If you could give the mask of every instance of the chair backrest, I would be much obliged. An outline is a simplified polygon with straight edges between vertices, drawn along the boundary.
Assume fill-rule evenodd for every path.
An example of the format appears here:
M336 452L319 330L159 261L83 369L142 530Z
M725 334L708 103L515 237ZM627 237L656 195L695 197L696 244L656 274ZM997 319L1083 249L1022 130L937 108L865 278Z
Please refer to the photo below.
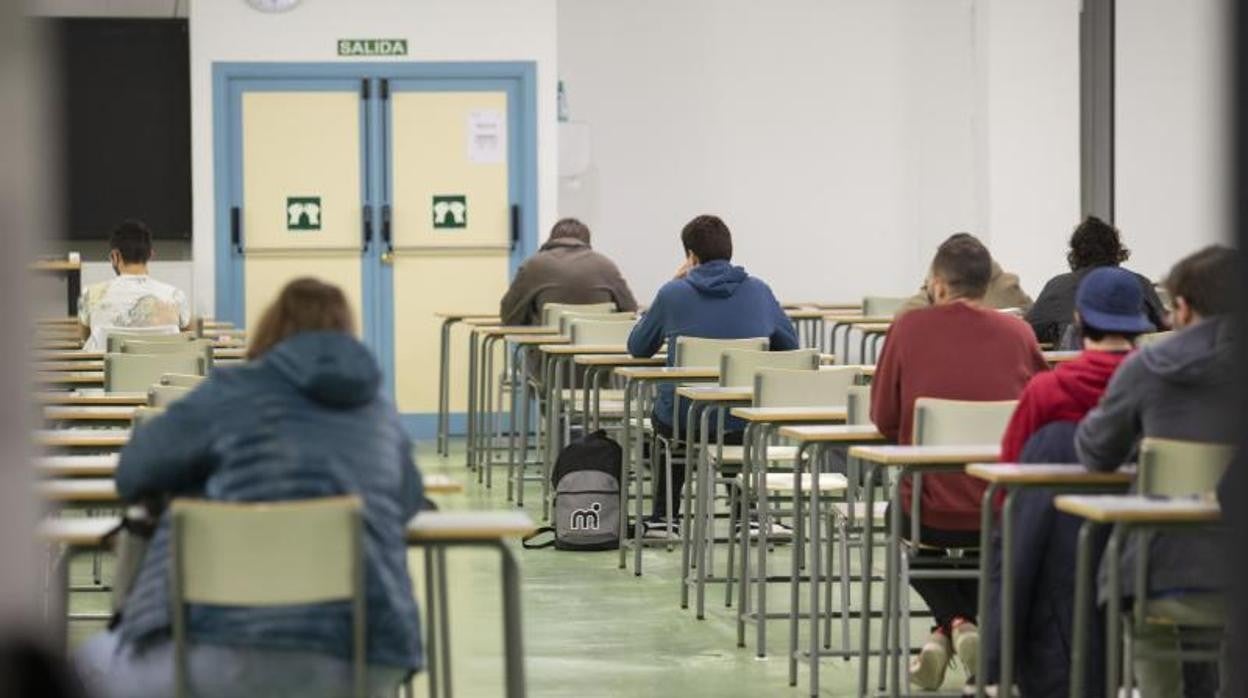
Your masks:
M588 320L606 322L614 322L633 323L636 319L636 314L629 312L585 313L563 313L556 324L561 335L569 335L572 322L580 320Z
M153 385L147 390L148 400L148 405L155 408L164 408L175 402L191 392L192 388L183 386L171 385Z
M179 694L185 687L186 603L227 606L264 607L349 600L352 604L356 695L363 696L365 657L365 603L361 500L355 496L270 503L219 502L176 499L171 503L170 582L173 629Z
M189 389L197 386L206 379L201 375L173 373L166 373L160 377L159 385L184 387Z
M617 309L614 302L602 302L604 303L582 304L547 303L542 306L542 326L558 327L562 315L566 313L612 313Z
M871 385L852 385L847 388L846 394L847 424L857 426L865 426L873 424L870 416L871 396Z
M203 357L206 366L211 367L213 361L214 349L212 341L204 339L195 339L183 342L154 342L143 340L128 339L120 343L120 353L147 354L191 354Z
M1158 343L1165 340L1175 333L1172 331L1163 331L1144 334L1139 336L1136 341L1137 347L1142 347Z
M862 315L869 317L884 317L891 316L909 299L905 297L867 296L863 298L862 311Z
M566 315L563 320L568 326L567 333L573 345L622 345L626 344L628 337L636 323L627 318L630 321L586 319L571 319Z
M837 406L847 404L847 392L861 374L859 367L843 367L821 367L814 371L779 368L760 368L755 372L753 405L757 407L804 407Z
M106 392L139 392L160 381L161 376L167 373L202 374L205 370L203 357L197 354L141 354L107 353L104 359L104 386Z
M915 401L914 425L912 442L916 445L978 445L1000 443L1018 401L971 401L928 398L920 398Z
M132 420L135 427L141 426L149 422L156 417L164 413L164 407L157 407L147 406L145 407L140 407L136 409Z
M139 341L177 344L190 341L191 337L176 331L171 331L169 326L146 328L139 327L110 330L107 336L106 348L107 352L120 352L124 343L131 341Z
M680 367L720 367L720 355L725 351L734 349L767 350L770 341L766 338L719 339L683 336L676 337L675 355L673 365Z
M1153 438L1146 438L1141 441L1139 457L1138 487L1141 494L1165 496L1188 496L1214 491L1234 453L1234 447L1225 444Z
M818 368L819 362L818 349L806 349L773 352L764 350L740 349L727 349L720 354L719 367L720 372L719 385L725 387L754 387L755 373L762 368L777 368L795 370L813 371Z

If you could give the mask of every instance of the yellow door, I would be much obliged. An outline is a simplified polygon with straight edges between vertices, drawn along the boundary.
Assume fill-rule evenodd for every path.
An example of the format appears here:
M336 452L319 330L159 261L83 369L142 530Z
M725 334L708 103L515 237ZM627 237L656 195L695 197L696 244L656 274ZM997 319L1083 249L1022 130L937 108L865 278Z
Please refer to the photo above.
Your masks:
M392 266L393 350L397 407L404 413L436 412L439 356L439 311L495 312L507 286L511 235L508 120L508 91L427 91L408 89L395 80L390 91L390 187L392 206ZM451 366L451 412L464 411L466 351L454 351Z
M362 102L359 90L341 91L244 91L241 97L242 215L246 326L251 328L284 284L297 277L313 276L341 287L355 311L357 335L362 321L361 221L364 198L362 184Z

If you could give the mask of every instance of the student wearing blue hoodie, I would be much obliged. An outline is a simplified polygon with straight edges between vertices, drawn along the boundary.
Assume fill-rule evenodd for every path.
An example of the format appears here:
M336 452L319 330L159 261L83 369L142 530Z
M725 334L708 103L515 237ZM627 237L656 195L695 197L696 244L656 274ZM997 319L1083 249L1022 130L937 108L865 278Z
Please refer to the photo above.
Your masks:
M744 268L731 264L733 249L730 230L719 217L703 214L693 219L682 229L681 238L686 258L673 279L660 288L649 309L634 328L628 340L629 353L636 357L651 357L666 342L672 347L679 336L723 339L767 337L774 352L799 348L797 332L767 284L760 279L748 275ZM660 386L651 418L657 433L670 438L675 428L683 428L683 424L670 425L675 387L665 384ZM665 521L666 479L659 477L652 522ZM740 443L744 426L738 419L728 419L724 436L725 443ZM685 474L683 465L673 464L672 480L674 495L682 490ZM679 409L678 420L683 420L687 410L687 402ZM680 498L675 496L673 518L679 513ZM674 362L674 352L668 352L668 365Z
M424 488L394 406L381 392L382 374L370 351L352 336L353 317L340 289L309 278L290 282L257 324L244 366L221 368L162 415L137 430L121 454L116 476L118 494L127 503L185 497L237 502L285 501L351 494L363 498L369 695L393 695L398 683L423 663L419 622L407 565L405 524L422 506ZM348 602L260 608L191 605L189 609L189 681L196 696L343 696L352 692L352 626ZM168 592L170 522L163 514L115 627L88 640L75 657L84 682L94 695L137 697L174 695Z

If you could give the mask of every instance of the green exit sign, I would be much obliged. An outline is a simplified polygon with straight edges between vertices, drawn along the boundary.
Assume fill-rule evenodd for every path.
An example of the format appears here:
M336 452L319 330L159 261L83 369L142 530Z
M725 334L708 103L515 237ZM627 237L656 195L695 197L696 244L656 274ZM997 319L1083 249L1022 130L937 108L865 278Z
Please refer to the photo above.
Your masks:
M366 56L407 56L407 40L403 39L339 39L337 43L337 51L339 56L347 57Z

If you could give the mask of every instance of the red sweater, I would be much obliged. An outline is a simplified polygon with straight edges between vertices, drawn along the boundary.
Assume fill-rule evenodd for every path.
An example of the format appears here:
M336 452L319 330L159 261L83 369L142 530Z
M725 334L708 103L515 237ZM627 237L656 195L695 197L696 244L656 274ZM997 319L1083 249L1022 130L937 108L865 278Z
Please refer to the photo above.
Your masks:
M1077 359L1059 365L1055 370L1035 375L1024 389L1002 441L1001 462L1012 463L1017 461L1028 439L1038 430L1049 423L1065 421L1078 422L1098 403L1112 375L1128 354L1124 352L1088 351L1083 352Z
M898 317L889 331L872 385L872 421L887 438L906 445L912 441L914 402L920 397L983 401L1015 400L1033 374L1048 370L1030 327L1023 320L995 310L958 302L913 311ZM943 530L978 530L984 483L963 474L925 475L921 503L921 523ZM908 478L900 484L902 501L909 503L910 483Z

